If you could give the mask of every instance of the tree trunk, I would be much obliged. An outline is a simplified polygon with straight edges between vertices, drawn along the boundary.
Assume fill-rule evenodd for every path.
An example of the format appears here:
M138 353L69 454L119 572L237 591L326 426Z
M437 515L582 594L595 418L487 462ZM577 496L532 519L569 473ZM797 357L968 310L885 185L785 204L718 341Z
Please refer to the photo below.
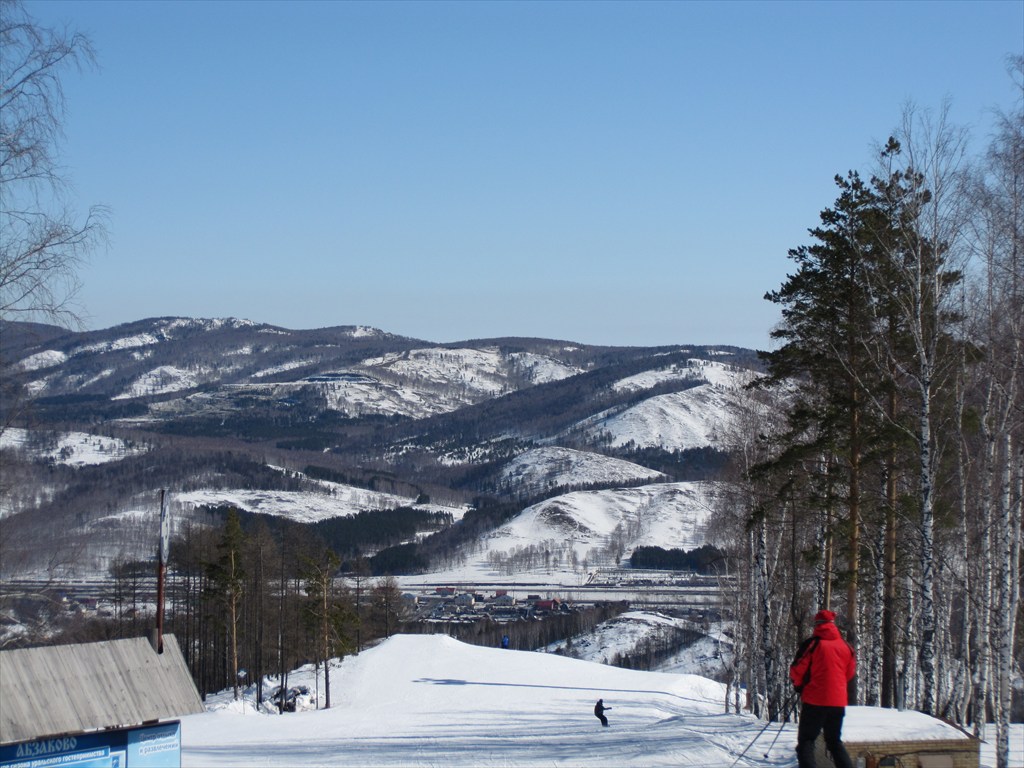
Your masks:
M859 394L855 381L851 381L850 388L851 401L849 479L849 519L850 531L848 560L849 566L849 578L847 590L847 641L853 649L855 656L859 656L859 591L860 518L860 478L861 464ZM850 705L856 705L858 701L858 675L855 675L848 687Z
M1014 572L1018 563L1012 560L1015 548L1019 551L1019 535L1016 544L1011 543L1011 536L1014 529L1011 496L1013 464L1012 438L1007 430L1003 437L1002 474L999 509L997 562L1000 573L1000 588L999 603L1001 610L997 611L996 631L998 653L996 703L996 746L997 768L1009 768L1009 735L1010 713L1012 699L1011 680L1014 672L1013 653L1014 627L1016 615L1016 596L1010 593L1015 586Z
M927 714L934 714L936 705L936 683L935 636L936 629L935 594L934 517L932 477L931 394L931 377L927 361L923 361L921 379L920 428L920 481L921 591L921 631L920 666L922 677L922 691L921 710Z

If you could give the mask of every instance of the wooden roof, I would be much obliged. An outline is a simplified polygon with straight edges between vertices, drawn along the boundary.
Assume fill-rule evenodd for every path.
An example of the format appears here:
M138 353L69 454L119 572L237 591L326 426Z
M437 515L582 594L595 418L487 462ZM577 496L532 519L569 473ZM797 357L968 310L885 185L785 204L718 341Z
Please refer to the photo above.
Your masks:
M174 635L163 635L163 654L157 654L147 639L137 638L82 644L41 647L0 651L0 744L119 726L131 726L205 711Z

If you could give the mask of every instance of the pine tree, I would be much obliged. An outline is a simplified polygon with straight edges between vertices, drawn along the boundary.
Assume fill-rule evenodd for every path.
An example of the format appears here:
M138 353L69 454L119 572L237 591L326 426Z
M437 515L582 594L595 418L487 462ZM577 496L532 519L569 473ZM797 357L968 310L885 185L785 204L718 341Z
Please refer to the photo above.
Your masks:
M238 699L239 662L238 645L239 612L244 592L245 576L242 566L243 550L245 543L245 537L240 524L238 510L232 506L228 511L216 551L217 559L208 565L209 579L209 590L215 604L220 606L224 612L220 618L226 627L230 644L230 655L234 698Z
M317 635L317 655L324 662L325 686L325 708L331 708L330 676L330 661L336 655L343 656L353 649L348 629L354 624L355 615L343 591L335 581L340 565L340 558L331 550L325 549L316 556L304 558L303 574L306 593L305 617Z
M825 510L823 553L826 565L834 561L832 532L835 525L846 531L846 617L851 645L858 645L860 559L862 522L862 484L865 447L879 423L868 403L870 393L881 387L867 360L878 331L878 301L872 273L880 270L879 243L890 224L881 213L877 194L853 171L845 177L835 176L839 195L833 206L820 214L820 225L810 232L814 242L791 250L789 256L799 267L779 290L767 293L765 299L782 306L783 321L771 336L784 342L780 349L762 354L769 374L761 386L786 382L797 389L788 412L789 432L781 439L786 448L763 470L784 474L809 473L816 475L808 502ZM825 567L822 606L830 603L832 567ZM842 478L835 477L838 469L843 468Z

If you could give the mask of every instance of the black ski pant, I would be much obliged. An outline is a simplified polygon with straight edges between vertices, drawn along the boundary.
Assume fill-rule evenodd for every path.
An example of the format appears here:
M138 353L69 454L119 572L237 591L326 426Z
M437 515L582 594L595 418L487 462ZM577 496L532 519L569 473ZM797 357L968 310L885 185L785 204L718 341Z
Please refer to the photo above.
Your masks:
M837 768L852 768L851 760L841 740L842 725L845 713L845 707L830 707L803 703L798 728L797 756L799 768L816 768L815 751L815 742L820 732L824 731L824 739L829 752Z
M600 714L595 712L595 715L600 719L602 726L608 727L608 721L605 715L604 714Z

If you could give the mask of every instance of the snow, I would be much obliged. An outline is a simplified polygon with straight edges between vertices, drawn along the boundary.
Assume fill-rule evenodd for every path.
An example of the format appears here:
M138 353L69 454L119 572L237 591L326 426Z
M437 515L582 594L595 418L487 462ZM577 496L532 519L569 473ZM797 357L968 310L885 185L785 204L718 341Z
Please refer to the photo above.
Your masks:
M686 482L682 483L659 483L633 488L573 492L545 500L526 509L510 522L498 528L483 540L484 551L503 550L554 540L561 542L570 541L579 558L585 557L590 547L605 546L619 525L626 536L627 552L636 546L650 545L672 548L693 549L704 543L703 527L710 512L717 485L711 482Z
M275 491L242 489L224 490L206 489L176 494L173 500L187 508L206 506L234 506L256 514L264 514L281 517L302 523L312 523L338 517L353 516L363 511L393 509L404 506L427 511L443 511L452 513L455 519L460 519L465 512L465 508L447 507L429 504L416 504L413 498L378 492L341 484L321 481L323 492L299 491Z
M632 445L639 448L659 447L669 451L679 451L712 446L723 447L728 445L746 406L742 390L756 374L748 370L712 361L691 359L684 365L674 365L644 372L617 381L612 386L615 391L643 391L665 383L686 380L704 382L684 391L651 397L625 410L613 410L590 418L571 428L569 432L582 428L590 438L611 437L611 446L620 447Z
M711 446L724 447L741 410L736 393L709 385L703 385L680 392L655 396L621 412L603 416L590 424L586 431L593 439L608 434L614 447L633 445L638 448L659 447L669 451L678 451Z
M251 374L251 378L260 378L280 373L310 365L319 361L314 358L291 361L283 364L260 370Z
M542 650L551 653L557 652L578 659L606 664L612 663L617 655L624 656L633 653L645 641L654 640L676 629L684 629L702 633L701 638L658 665L658 671L682 674L695 674L710 677L719 677L725 668L722 654L731 655L732 641L722 633L721 624L712 624L706 629L686 619L668 616L659 612L632 610L599 624L591 631L573 637L571 643L559 640Z
M502 469L498 482L500 487L504 487L523 495L531 495L543 492L551 487L560 487L572 485L583 486L601 483L610 484L621 484L634 481L664 479L663 474L634 463L589 452L557 447L548 447L530 450L518 456Z
M461 389L463 393L459 401L463 404L503 394L507 388L504 367L505 359L497 348L490 347L485 349L462 348L455 349L443 348L416 349L364 360L360 364L360 368L379 371L404 380L411 386L429 387L443 393Z
M68 359L65 353L55 350L46 350L31 355L21 360L16 367L23 371L32 371L55 366L62 364Z
M333 663L331 673L332 708L279 715L257 711L251 703L231 701L231 692L209 697L207 713L182 717L182 763L184 767L301 765L307 768L318 766L653 766L786 767L794 765L795 724L766 724L750 715L725 713L725 686L697 675L633 671L551 654L465 645L443 635L397 635L358 655ZM890 737L941 739L965 738L957 729L917 713L850 707L843 732L847 740L883 732ZM305 685L323 701L322 679L308 666L289 675L289 686ZM603 729L592 713L596 699L604 698L611 727ZM1024 752L1019 735L1023 726L1015 726L1012 765L1021 766ZM984 767L995 766L990 749L986 747Z
M236 329L256 327L257 323L250 320L231 317L227 318L174 318L167 321L160 321L160 324L165 332L183 328L197 328L209 331L227 327Z
M327 407L353 417L369 413L406 416L420 418L426 415L449 412L456 409L465 403L456 397L452 397L443 393L427 394L411 387L399 386L383 382L374 377L358 371L338 371L309 377L311 382L331 376L333 380L317 381L316 385L324 395Z
M619 380L612 385L613 391L634 391L646 389L668 382L695 380L703 381L720 387L733 388L741 387L751 380L754 375L751 371L712 361L693 358L686 361L686 365L672 365L664 368L650 370Z
M108 342L104 342L82 346L75 349L72 354L79 355L89 353L103 353L154 345L160 343L161 339L151 333L144 333L121 338Z
M453 411L466 405L505 394L510 388L507 368L510 363L533 383L556 380L579 372L539 355L511 355L507 358L495 347L482 348L433 348L417 349L366 359L350 369L320 372L302 381L319 388L325 398L327 407L350 416L372 413L418 418Z
M143 452L143 449L133 447L123 440L116 438L79 432L63 433L39 446L34 445L34 441L40 439L38 435L33 438L33 433L20 428L9 428L0 433L0 448L27 452L37 457L72 466L96 465L120 460Z
M529 379L532 384L538 384L547 383L564 379L582 372L582 369L570 366L552 358L534 353L509 353L509 360Z
M116 400L170 393L193 388L197 385L199 374L208 372L183 369L168 365L158 367L137 378L122 394L116 395L111 399Z

